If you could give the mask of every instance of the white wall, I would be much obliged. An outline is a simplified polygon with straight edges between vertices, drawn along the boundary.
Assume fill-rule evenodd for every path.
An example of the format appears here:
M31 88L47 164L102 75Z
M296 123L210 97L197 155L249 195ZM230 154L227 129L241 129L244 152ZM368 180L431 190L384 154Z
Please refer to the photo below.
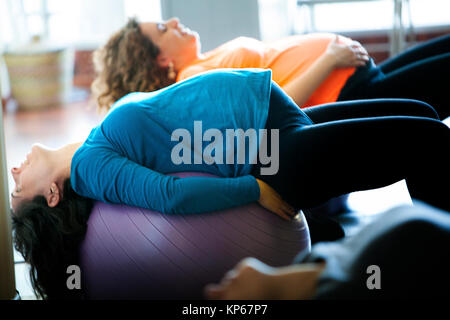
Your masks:
M260 30L262 40L276 40L293 34L294 30L294 24L298 17L296 17L297 9L297 0L258 0L259 8Z
M260 39L258 0L176 0L161 0L162 17L164 20L175 16L180 18L181 23L198 32L200 36L202 45L202 51L208 51L227 41L239 36L248 36Z

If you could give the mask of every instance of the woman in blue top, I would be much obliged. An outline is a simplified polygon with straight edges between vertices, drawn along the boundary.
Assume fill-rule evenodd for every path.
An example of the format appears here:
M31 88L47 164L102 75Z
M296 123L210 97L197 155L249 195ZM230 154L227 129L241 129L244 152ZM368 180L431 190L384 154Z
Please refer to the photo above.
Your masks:
M381 100L349 102L313 107L305 114L271 79L271 70L240 69L211 71L152 93L133 93L118 101L100 125L94 129L84 143L68 145L53 151L35 144L24 163L11 171L17 186L12 194L16 247L31 265L32 282L40 295L51 297L65 290L65 266L76 263L76 248L84 234L91 204L86 198L138 206L169 213L192 214L228 208L256 201L287 220L295 214L297 209L309 208L341 194L384 186L406 178L411 196L445 209L449 208L447 191L439 187L450 180L445 165L450 162L446 151L450 145L450 130L439 119L434 109L425 103L409 100ZM267 130L267 139L260 135L247 149L243 136L228 136L229 130L246 132ZM218 178L194 177L182 179L164 174L179 171L198 171L216 174ZM271 155L270 163L262 156Z

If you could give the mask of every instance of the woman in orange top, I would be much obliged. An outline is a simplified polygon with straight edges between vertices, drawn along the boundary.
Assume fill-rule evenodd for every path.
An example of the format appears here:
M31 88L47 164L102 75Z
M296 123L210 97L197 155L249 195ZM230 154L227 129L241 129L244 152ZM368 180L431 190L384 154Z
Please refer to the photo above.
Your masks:
M241 37L226 43L218 48L204 54L200 52L200 42L198 34L184 27L175 18L163 23L146 23L138 24L134 18L121 30L112 36L106 45L95 52L94 60L98 74L93 86L100 107L108 109L112 103L127 93L135 91L153 91L164 87L176 81L180 81L204 71L219 68L272 68L273 80L279 84L301 107L335 101L346 80L355 72L355 67L364 65L369 58L364 48L358 43L349 39L331 34L317 34L305 36L295 36L269 43L264 43L255 39Z
M272 68L273 78L296 103L300 108L343 100L375 98L409 98L423 100L433 105L440 115L441 119L449 115L442 107L446 104L444 71L450 71L450 36L436 42L420 46L384 63L378 67L359 43L348 38L332 34L320 33L293 36L272 42L263 42L252 38L240 37L230 41L209 52L202 53L199 35L180 24L176 17L160 23L138 23L135 19L131 19L126 26L113 35L106 44L95 52L94 61L98 75L93 84L92 88L100 109L108 109L117 100L128 93L136 91L154 91L202 72L218 68Z

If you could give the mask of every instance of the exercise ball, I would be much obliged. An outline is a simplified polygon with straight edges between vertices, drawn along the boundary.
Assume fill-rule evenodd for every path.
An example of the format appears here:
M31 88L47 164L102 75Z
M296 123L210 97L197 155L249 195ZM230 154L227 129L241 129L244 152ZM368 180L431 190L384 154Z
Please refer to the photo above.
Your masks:
M83 291L87 299L203 299L203 289L206 284L218 282L229 269L233 268L242 258L253 256L272 266L288 265L300 251L309 250L311 246L307 224L301 212L296 219L289 221L284 220L255 203L231 209L202 214L180 215L170 215L136 207L96 202L89 219L87 232L80 248L80 266ZM208 174L194 173L176 173L181 178L192 176L214 177Z

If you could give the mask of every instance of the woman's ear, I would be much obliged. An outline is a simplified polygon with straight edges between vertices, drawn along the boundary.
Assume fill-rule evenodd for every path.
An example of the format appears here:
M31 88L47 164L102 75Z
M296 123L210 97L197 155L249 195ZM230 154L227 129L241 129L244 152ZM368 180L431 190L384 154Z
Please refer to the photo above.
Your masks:
M162 68L167 68L171 62L171 59L164 54L162 53L161 53L157 56L156 60L158 65Z
M59 188L55 182L52 182L52 183L48 192L46 195L46 197L47 203L49 207L55 207L59 204L61 197L60 189Z

